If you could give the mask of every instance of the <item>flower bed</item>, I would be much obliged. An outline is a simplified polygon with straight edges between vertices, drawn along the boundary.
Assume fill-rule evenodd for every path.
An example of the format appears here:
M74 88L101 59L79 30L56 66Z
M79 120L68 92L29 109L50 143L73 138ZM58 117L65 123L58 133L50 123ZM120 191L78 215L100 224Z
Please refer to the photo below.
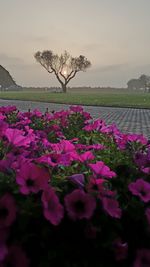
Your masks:
M0 107L0 235L0 267L12 266L17 267L48 267L52 266L71 267L110 267L117 266L150 267L150 145L145 137L135 134L122 134L115 125L106 125L102 119L92 120L91 116L80 107L72 105L69 110L49 113L48 111L43 114L37 110L25 112L19 112L14 106Z

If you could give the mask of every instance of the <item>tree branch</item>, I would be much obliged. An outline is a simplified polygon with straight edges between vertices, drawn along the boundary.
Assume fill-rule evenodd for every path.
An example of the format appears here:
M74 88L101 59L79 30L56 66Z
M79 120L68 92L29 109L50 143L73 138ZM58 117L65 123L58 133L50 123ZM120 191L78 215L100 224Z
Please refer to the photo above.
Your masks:
M75 76L78 71L77 70L75 71L74 72L72 76L70 76L69 80L68 78L66 84L68 84L71 79L75 77ZM73 71L72 70L72 72L73 72Z
M38 62L49 72L47 73L53 73L53 70L51 71L47 68L46 67L42 62Z

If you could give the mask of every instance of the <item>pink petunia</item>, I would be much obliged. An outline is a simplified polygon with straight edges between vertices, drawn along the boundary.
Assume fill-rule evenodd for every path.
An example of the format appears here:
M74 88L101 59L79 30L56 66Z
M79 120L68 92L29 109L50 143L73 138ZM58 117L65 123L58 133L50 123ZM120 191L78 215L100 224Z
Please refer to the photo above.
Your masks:
M70 106L69 109L74 112L80 112L78 113L83 112L83 107L78 105L79 106Z
M103 209L112 217L115 218L121 218L122 212L120 208L119 209L119 204L117 200L112 198L107 197L103 197L102 200Z
M89 161L94 159L95 157L91 151L88 151L84 152L84 153L79 156L81 157L79 157L81 162Z
M138 142L144 145L146 145L148 142L148 140L145 136L137 134L128 134L127 137L127 141L132 142Z
M91 193L95 192L102 193L103 193L104 189L105 191L104 184L104 183L108 182L106 180L101 178L99 179L93 178L95 177L90 177L89 183L87 185L87 191Z
M6 128L5 135L9 141L11 143L15 146L20 147L28 147L32 140L31 136L24 136L24 131L21 130L8 128L7 130Z
M17 209L16 206L15 201L12 195L8 193L4 194L0 199L0 228L10 227L8 226L12 225L16 218L16 213Z
M105 165L103 161L99 161L94 164L89 164L89 166L92 170L96 176L100 176L102 177L109 178L116 177L116 173L112 171L111 171L109 167Z
M51 224L56 225L58 225L61 221L64 215L64 209L60 202L58 197L52 188L50 188L46 190L42 193L42 197L43 211L44 215L47 220L51 222Z
M141 171L146 174L150 174L150 167L144 167L146 168L141 168Z
M99 119L95 120L93 123L89 123L83 128L84 130L90 132L88 131L98 130L96 131L100 130L104 125L105 127L105 122Z
M150 201L150 183L147 182L142 179L138 179L134 182L130 183L128 187L132 194L136 196L139 196L141 200L145 202L146 203Z
M134 262L133 267L150 267L150 249L143 248L143 249L138 250L136 256L136 258Z
M33 163L29 162L25 162L25 163L21 165L20 169L17 173L16 177L16 181L20 188L20 191L21 193L26 195L32 192L32 193L36 193L46 188L48 184L48 182L50 178L48 171L44 168L42 168L38 166Z
M84 219L90 219L92 216L96 207L96 202L94 198L94 197L80 189L76 189L71 193L65 196L65 206L68 213L68 216L73 220Z
M47 164L49 166L53 167L57 166L57 163L54 163L51 158L51 154L47 154L43 155L35 160L37 161L35 162L40 163Z

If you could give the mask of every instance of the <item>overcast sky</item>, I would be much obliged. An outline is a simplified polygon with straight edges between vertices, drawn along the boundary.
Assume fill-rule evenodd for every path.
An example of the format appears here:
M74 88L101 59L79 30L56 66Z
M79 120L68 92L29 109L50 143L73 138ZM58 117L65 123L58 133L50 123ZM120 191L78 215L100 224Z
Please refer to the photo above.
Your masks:
M48 74L34 59L34 53L37 51L50 50L59 54L65 50L69 52L74 56L84 55L92 62L92 67L86 72L81 72L70 82L70 86L100 86L104 86L125 87L128 80L132 78L137 77L144 73L150 75L150 0L53 0L0 0L0 64L7 68L18 84L25 86L58 86L59 84L52 75Z

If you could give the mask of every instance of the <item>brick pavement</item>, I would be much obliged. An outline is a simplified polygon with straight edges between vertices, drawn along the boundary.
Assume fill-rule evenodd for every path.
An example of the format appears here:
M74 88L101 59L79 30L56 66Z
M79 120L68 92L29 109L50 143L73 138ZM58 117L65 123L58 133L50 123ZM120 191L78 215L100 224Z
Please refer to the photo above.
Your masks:
M142 134L146 136L150 139L150 110L146 109L121 108L104 107L86 106L85 105L84 110L90 112L93 117L96 118L101 118L105 120L107 124L115 123L119 129L123 132L131 133L135 133ZM31 110L36 108L41 110L43 113L48 107L49 111L56 110L67 109L68 105L61 104L47 103L36 102L26 101L4 100L0 100L0 106L9 105L16 105L18 109L23 110L21 111L26 111L30 108Z

